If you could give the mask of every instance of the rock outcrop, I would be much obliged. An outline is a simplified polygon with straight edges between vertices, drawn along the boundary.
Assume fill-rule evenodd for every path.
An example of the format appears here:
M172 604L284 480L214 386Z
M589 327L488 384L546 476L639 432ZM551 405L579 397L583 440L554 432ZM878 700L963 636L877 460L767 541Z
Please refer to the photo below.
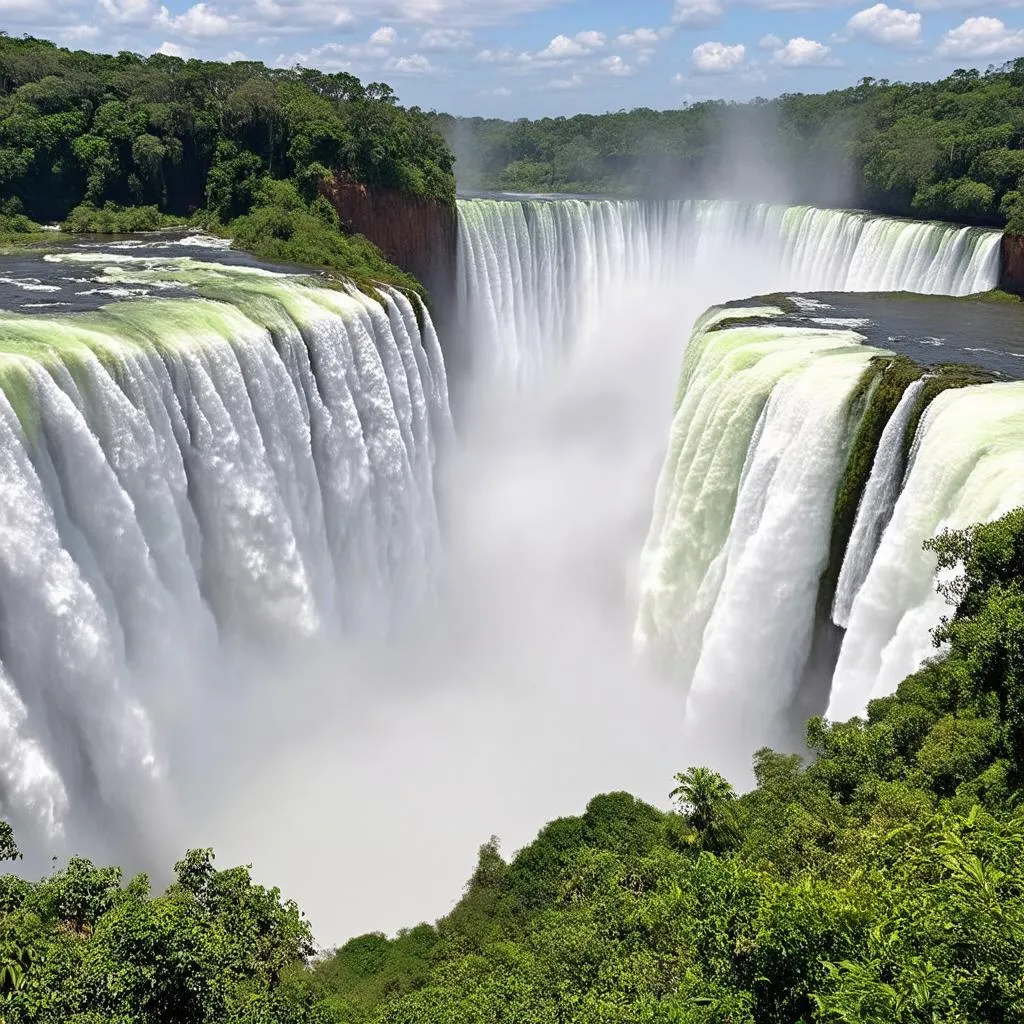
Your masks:
M1024 297L1024 236L1004 234L1001 244L1001 254L999 288L1003 290Z
M339 178L322 186L324 193L333 203L345 228L365 236L379 248L391 262L419 279L429 291L433 312L442 314L449 309L454 292L457 237L457 215L454 207L437 200L415 197L396 190L349 182Z

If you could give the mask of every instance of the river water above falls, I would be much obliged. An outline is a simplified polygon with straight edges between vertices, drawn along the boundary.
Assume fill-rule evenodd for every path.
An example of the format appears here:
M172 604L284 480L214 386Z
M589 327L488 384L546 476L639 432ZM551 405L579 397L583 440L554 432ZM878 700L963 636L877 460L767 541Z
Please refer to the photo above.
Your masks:
M771 290L876 289L964 294L996 284L999 234L831 211L746 205L461 201L459 337L437 339L429 317L398 292L368 296L286 268L267 268L202 236L89 241L0 260L1 489L0 508L0 796L38 858L72 847L145 865L169 861L185 842L249 861L311 909L322 939L406 922L410 908L430 917L470 871L476 846L497 831L511 848L600 788L626 788L661 803L666 778L695 759L742 771L751 754L745 733L710 736L702 748L682 724L727 673L732 694L765 711L748 666L730 664L731 628L743 629L744 601L787 576L795 585L747 637L779 680L770 718L798 687L845 441L844 402L877 350L905 351L920 362L973 361L1011 379L1024 367L1014 313L990 304L836 294L802 296L775 317L798 340L764 362L758 383L708 362L702 423L732 425L727 443L693 455L690 484L671 505L674 524L709 525L692 552L668 529L697 587L676 576L671 600L651 593L652 540L651 513L684 353L695 321L711 303ZM638 603L680 643L688 652L665 666L633 656L632 636ZM788 550L760 526L803 509L803 547ZM871 664L848 663L844 693L862 700ZM458 373L464 396L455 432L447 404L448 377ZM703 617L699 635L674 614ZM871 619L851 601L850 624ZM857 591L880 585L861 571ZM470 357L446 366L441 350Z

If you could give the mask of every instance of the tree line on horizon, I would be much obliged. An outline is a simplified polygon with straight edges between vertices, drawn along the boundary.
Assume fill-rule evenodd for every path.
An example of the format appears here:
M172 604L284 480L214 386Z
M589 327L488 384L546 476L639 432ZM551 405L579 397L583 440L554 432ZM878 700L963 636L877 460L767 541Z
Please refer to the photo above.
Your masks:
M864 77L856 86L820 94L795 93L743 103L710 100L663 112L645 108L603 114L510 121L434 114L434 122L456 153L460 189L467 190L663 196L716 196L861 207L892 215L952 220L1024 231L1024 57L987 70L958 70L938 82L901 83Z

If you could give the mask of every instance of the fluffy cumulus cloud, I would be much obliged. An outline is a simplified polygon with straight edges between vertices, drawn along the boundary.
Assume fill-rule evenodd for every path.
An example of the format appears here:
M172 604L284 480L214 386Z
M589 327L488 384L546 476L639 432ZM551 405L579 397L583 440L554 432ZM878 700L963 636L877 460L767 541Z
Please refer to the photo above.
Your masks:
M696 28L705 27L718 21L723 13L723 8L719 0L675 0L672 18L672 24L684 28Z
M589 30L580 32L573 36L561 34L553 38L546 47L536 52L524 51L483 49L476 54L475 60L481 63L511 66L518 66L520 71L566 64L590 56L605 46L607 39L604 34L596 31Z
M191 56L193 52L191 48L168 41L164 41L157 49L156 52L166 56L176 57L185 59Z
M709 41L695 47L692 52L692 60L695 70L701 73L708 74L725 73L735 70L743 64L746 54L746 50L743 44L730 45L715 41Z
M758 45L761 49L772 50L776 50L784 45L784 41L778 36L774 34L767 34L759 40Z
M369 38L369 42L370 46L385 48L389 48L395 45L398 39L396 30L390 26L382 26L373 32Z
M100 0L99 7L111 20L121 24L138 24L150 21L153 17L153 11L148 0Z
M597 68L601 72L616 77L627 77L633 75L634 71L630 65L624 61L622 57L617 55L612 55L598 62Z
M224 16L205 3L197 3L181 14L172 16L167 7L161 7L155 19L155 25L162 29L182 35L192 39L209 39L226 36L241 28L240 19Z
M829 60L830 48L822 43L802 37L791 38L787 43L773 51L773 60L776 64L789 68L805 67L826 64Z
M906 45L915 43L920 39L922 30L922 14L915 12L910 12L897 8L891 8L884 3L878 3L859 12L849 19L846 26L846 34L847 38L862 37L886 45Z
M978 58L1008 56L1024 51L1024 31L1010 29L999 19L987 16L969 17L959 26L946 32L936 51L939 56L954 58Z

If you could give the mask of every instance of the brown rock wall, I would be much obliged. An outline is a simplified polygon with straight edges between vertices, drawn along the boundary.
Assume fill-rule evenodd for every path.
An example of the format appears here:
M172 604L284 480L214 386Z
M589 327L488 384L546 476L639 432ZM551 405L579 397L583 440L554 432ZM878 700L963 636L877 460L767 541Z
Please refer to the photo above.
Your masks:
M454 290L457 236L457 222L455 209L436 200L409 196L396 190L363 185L339 180L322 185L324 192L334 205L344 226L349 230L363 235L380 248L389 260L421 281L430 294L432 308L435 313L448 307Z
M1002 239L999 289L1024 297L1024 236L1018 236L1004 235Z

